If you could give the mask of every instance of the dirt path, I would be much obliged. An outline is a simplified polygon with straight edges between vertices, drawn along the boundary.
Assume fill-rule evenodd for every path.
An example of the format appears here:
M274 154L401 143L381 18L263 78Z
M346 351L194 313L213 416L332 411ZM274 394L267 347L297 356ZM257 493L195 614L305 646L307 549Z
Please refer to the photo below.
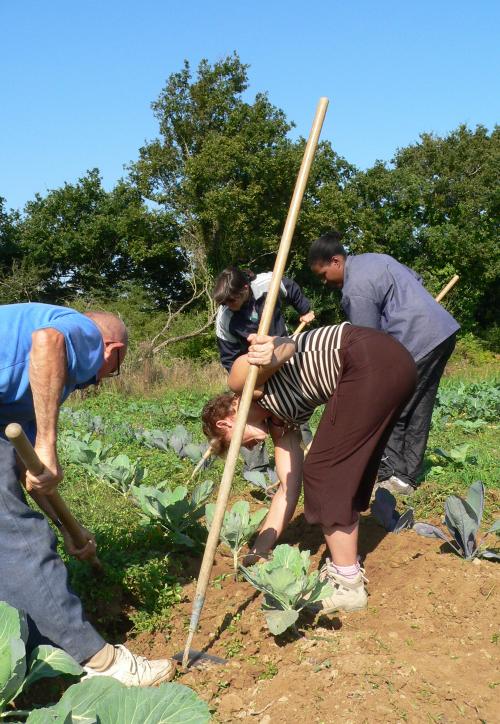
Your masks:
M234 583L231 576L220 578L232 570L229 558L218 556L201 623L201 629L195 638L196 648L209 644L208 652L228 658L226 666L212 666L182 675L179 681L193 687L213 708L215 721L232 722L243 720L267 724L299 722L448 722L500 722L500 565L490 562L468 563L451 554L441 552L438 541L424 539L411 532L386 535L370 516L362 520L361 547L369 580L369 606L364 612L301 621L302 639L284 635L276 639L268 632L260 607L260 598L246 582ZM183 648L194 585L185 585L186 602L177 607L168 641L164 634L142 635L129 643L134 651L153 656L169 655ZM308 526L300 515L291 525L283 542L303 541L301 547L311 550L315 564L319 564L324 550L318 529Z

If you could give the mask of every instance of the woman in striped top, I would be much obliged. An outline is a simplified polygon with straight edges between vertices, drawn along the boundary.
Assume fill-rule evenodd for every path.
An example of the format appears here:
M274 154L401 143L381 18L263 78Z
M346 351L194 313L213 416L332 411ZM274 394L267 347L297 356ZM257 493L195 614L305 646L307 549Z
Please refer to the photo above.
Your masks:
M266 556L292 517L304 482L304 513L308 522L321 524L331 558L322 569L322 576L329 578L333 585L333 595L322 604L325 613L340 609L357 610L366 606L367 599L362 571L357 560L359 513L368 507L384 447L400 412L415 388L416 370L412 357L402 345L385 333L344 323L317 329L288 338L251 335L248 354L236 359L228 383L233 392L222 395L207 403L202 414L204 432L223 452L229 445L234 427L239 400L250 365L259 366L256 389L242 440L244 446L251 448L271 434L274 443L276 468L280 484L255 545L255 557ZM315 408L324 404L325 408L305 463L296 427L310 418Z

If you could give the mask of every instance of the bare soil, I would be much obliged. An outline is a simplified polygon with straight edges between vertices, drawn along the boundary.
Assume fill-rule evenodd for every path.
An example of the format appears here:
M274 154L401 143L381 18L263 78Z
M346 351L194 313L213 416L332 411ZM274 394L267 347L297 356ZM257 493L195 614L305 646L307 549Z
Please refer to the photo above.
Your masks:
M500 722L500 565L490 562L467 563L439 545L439 541L422 538L411 532L388 534L367 514L362 520L360 548L369 581L369 604L365 612L300 618L300 636L288 633L276 638L268 632L261 609L261 597L244 581L233 582L231 558L218 554L194 646L227 659L226 665L209 664L180 675L179 682L191 687L210 704L217 722L251 721L266 724L298 722L471 722ZM169 634L141 635L127 643L134 651L153 657L170 656L184 648L195 583L185 584L185 602L176 608ZM299 511L283 540L311 551L315 566L322 562L324 547L319 529L308 525Z

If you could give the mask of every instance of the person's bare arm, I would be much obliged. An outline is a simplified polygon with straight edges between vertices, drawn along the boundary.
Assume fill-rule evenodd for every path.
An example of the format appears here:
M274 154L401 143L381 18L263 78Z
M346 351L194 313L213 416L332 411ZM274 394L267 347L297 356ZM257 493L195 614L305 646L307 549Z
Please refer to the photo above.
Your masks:
M269 512L265 519L252 551L255 555L265 557L275 544L290 521L294 514L301 491L302 481L303 453L300 443L300 433L295 430L288 430L281 436L280 428L272 426L271 433L275 446L275 463L280 485L272 500Z
M32 336L32 345L30 355L29 377L33 400L37 429L35 449L45 468L40 475L34 475L28 471L26 477L27 490L33 489L47 495L54 491L62 477L62 471L59 465L56 446L57 438L57 424L61 397L67 375L67 361L64 335L51 327L35 331Z
M240 393L244 387L250 366L254 365L260 367L257 376L256 387L263 385L272 375L279 368L292 357L296 349L295 340L285 337L272 337L265 335L249 335L250 346L248 353L239 357L232 366L228 381L229 387L233 392Z

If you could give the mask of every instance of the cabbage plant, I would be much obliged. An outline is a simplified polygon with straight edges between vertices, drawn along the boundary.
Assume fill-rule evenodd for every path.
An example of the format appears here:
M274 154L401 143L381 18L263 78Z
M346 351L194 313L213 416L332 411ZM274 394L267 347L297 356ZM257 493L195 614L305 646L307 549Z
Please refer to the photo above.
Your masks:
M371 511L374 516L388 532L398 533L405 529L411 529L414 523L414 508L409 508L401 515L396 508L396 499L388 490L379 487L376 491L374 500L371 505Z
M440 527L427 523L415 523L414 530L420 535L439 539L449 544L456 553L467 560L478 558L500 560L500 556L498 552L481 548L484 536L478 544L476 537L480 527L484 506L484 486L482 481L477 481L470 486L466 500L452 494L445 500L445 515L444 522L449 532L451 537L447 536ZM500 531L500 519L497 519L493 525L484 535Z
M160 449L164 451L172 450L182 459L187 458L194 462L198 462L209 445L194 443L188 430L182 425L178 425L171 430L158 430L160 429L149 430L145 429L137 432L136 437L139 441L144 443L147 447Z
M200 518L205 514L205 503L213 491L213 481L207 480L195 487L191 494L185 486L178 486L174 488L167 487L160 489L149 486L132 486L131 491L142 511L143 515L142 522L147 523L153 522L159 524L166 532L168 538L173 545L183 547L193 548L200 540L203 529L199 523Z
M309 607L316 609L316 604L334 593L331 584L327 581L321 582L318 571L309 574L310 558L310 551L300 551L296 548L285 544L276 547L270 560L246 568L240 565L240 569L247 580L257 589L264 593L263 609L269 630L275 635L281 634L288 628L295 625L301 610Z
M68 724L75 722L90 724L151 724L183 722L185 724L207 724L211 719L208 705L188 687L177 683L165 683L156 688L127 687L111 677L100 676L87 679L70 687L54 707L33 710L27 720L27 724L46 724L50 722L57 724Z
M256 532L267 514L268 508L262 508L250 513L250 507L248 501L237 501L230 510L225 512L220 534L220 540L232 551L235 579L237 575L239 554L242 548L252 537ZM205 511L207 528L210 529L213 519L215 508L215 504L207 504Z
M12 717L13 711L7 711L9 704L32 684L39 679L55 677L65 674L75 676L79 676L83 673L83 669L71 656L60 649L46 645L42 645L35 648L27 658L26 645L28 637L28 627L25 613L0 600L0 719Z
M132 486L140 483L147 474L147 470L145 470L138 459L132 462L126 454L120 454L114 457L109 457L90 466L89 469L93 474L102 479L116 490L124 495L128 495Z
M246 480L256 487L262 490L269 499L274 494L279 483L279 480L275 470L271 468L268 468L265 473L257 470L244 471L243 475Z

